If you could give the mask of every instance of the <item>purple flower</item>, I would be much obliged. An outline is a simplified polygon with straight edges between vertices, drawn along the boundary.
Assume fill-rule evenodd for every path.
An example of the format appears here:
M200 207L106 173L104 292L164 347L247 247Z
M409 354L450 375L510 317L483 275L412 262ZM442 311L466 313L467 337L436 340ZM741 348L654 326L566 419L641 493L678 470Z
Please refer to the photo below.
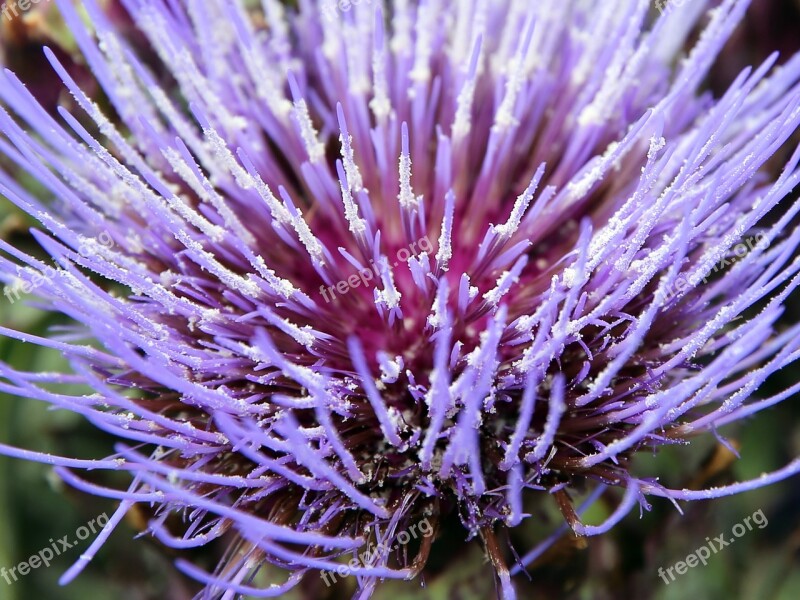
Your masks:
M163 64L146 63L94 0L83 0L92 31L69 0L57 0L65 20L114 111L103 113L49 50L46 55L81 110L49 115L12 73L0 78L0 152L47 191L37 196L0 171L0 192L42 223L34 235L58 268L58 276L42 275L51 266L0 241L2 281L29 291L82 326L68 336L44 338L2 328L3 335L61 351L72 363L72 374L26 373L0 363L0 391L74 411L120 440L113 457L81 461L2 446L5 454L54 464L60 476L80 490L121 500L117 514L62 582L74 579L132 505L153 506L149 532L174 549L194 548L232 534L233 550L213 574L180 560L180 569L208 585L203 598L272 597L347 560L365 599L382 578L412 578L423 568L434 536L419 540L415 556L389 550L410 526L458 513L468 538L480 537L497 574L501 597L516 596L497 532L525 520L523 497L556 502L577 535L603 534L649 495L678 500L713 498L766 485L800 472L799 460L757 480L704 491L669 490L628 465L636 451L680 443L768 408L794 394L798 386L759 400L754 394L763 381L799 357L800 327L777 328L785 300L798 284L800 230L791 226L800 202L773 210L798 184L798 150L774 182L758 171L800 125L800 54L773 71L776 56L740 75L720 99L701 92L701 83L747 7L744 1L726 0L709 12L700 0L682 3L658 17L648 2L481 1L443 0L346 3L348 9L302 0L297 13L271 0L255 15L230 0L125 0L124 5ZM621 488L618 509L600 526L583 525L569 493L579 488ZM128 490L106 489L73 473L83 469L128 471ZM267 561L287 570L287 580L265 587L254 577ZM88 385L95 393L71 395L50 384ZM684 57L685 42L698 25L704 31ZM521 559L528 564L544 545Z

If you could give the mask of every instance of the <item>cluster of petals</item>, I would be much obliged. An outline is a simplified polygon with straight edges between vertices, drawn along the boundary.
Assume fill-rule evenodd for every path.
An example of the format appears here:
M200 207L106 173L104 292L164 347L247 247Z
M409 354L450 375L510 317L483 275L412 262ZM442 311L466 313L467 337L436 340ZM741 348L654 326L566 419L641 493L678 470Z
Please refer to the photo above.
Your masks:
M51 50L46 55L76 108L48 113L12 72L0 73L0 153L14 169L0 172L0 193L39 221L33 233L50 263L0 241L0 279L8 286L31 283L43 308L69 316L76 325L46 338L0 326L0 335L59 351L71 361L71 373L30 373L0 362L0 391L77 413L119 440L113 456L95 460L57 457L2 445L3 454L51 463L69 484L120 501L115 516L62 582L78 575L132 505L150 506L149 533L176 549L196 548L222 537L236 541L226 559L211 574L182 559L179 568L207 585L203 597L280 596L310 572L332 570L370 545L390 543L412 523L457 511L468 538L479 537L492 558L502 598L515 598L512 576L543 551L540 544L508 569L495 539L497 528L518 526L531 500L552 496L577 535L603 534L650 495L678 501L719 497L775 482L800 471L798 460L756 480L703 491L670 489L628 467L635 451L680 443L722 428L794 396L797 385L768 397L753 395L766 379L799 358L800 327L779 324L786 300L800 282L798 203L781 202L798 186L800 151L772 178L762 168L800 126L800 56L770 59L741 73L721 98L702 91L703 82L748 5L743 0L691 1L658 15L646 0L420 0L365 1L334 10L326 0L301 0L297 9L269 0L256 9L237 0L122 0L149 45L146 59L94 0L56 2L104 96L103 103L83 91ZM413 578L424 566L432 542L424 540L414 557L386 553L352 570L364 599L383 578ZM578 487L599 493L619 487L619 504L605 523L583 525L569 493ZM112 490L76 473L94 470L126 471L131 487ZM267 561L285 570L286 579L264 587L256 576ZM60 384L79 384L93 392L68 394ZM23 172L38 182L37 194L21 183ZM61 274L41 281L52 262Z

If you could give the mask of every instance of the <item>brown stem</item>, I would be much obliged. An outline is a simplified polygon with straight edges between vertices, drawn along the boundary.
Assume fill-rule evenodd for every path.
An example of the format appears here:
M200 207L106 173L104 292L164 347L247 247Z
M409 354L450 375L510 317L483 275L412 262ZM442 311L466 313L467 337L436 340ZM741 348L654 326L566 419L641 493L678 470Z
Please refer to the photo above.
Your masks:
M432 525L432 531L430 535L423 538L418 552L410 566L411 572L409 579L416 577L422 570L427 563L429 557L432 544L438 532L439 524L439 503L436 499L431 515Z
M503 553L501 549L496 536L491 525L487 525L480 529L480 534L487 554L495 570L495 572L500 584L500 588L498 591L498 598L510 598L514 597L513 587L511 583L511 578L503 557Z
M561 489L554 493L553 495L563 516L571 528L574 530L576 524L580 524L580 520L575 510L571 500L565 490Z

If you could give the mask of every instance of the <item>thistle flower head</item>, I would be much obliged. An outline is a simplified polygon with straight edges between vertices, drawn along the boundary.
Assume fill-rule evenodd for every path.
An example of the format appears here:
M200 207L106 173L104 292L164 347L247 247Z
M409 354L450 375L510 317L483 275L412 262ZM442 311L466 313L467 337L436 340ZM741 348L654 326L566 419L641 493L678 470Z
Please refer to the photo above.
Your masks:
M775 327L785 300L798 284L800 231L788 227L800 206L794 203L768 221L764 217L797 186L799 151L774 182L758 172L800 124L800 55L773 70L776 57L742 73L719 99L703 93L700 86L747 4L728 0L708 12L699 0L654 16L646 0L603 3L445 0L335 3L304 0L297 10L269 0L256 12L229 0L123 1L156 59L146 61L93 0L84 0L85 20L69 0L57 4L111 107L103 109L78 86L51 51L46 55L79 109L50 116L11 72L0 75L0 152L46 190L37 197L7 173L0 172L0 192L42 223L34 234L57 269L0 241L5 287L26 284L49 306L82 326L69 336L44 339L3 327L1 334L59 350L72 362L72 374L27 374L0 363L0 390L73 411L120 439L114 456L99 461L58 458L3 446L4 453L53 463L64 480L83 490L122 500L111 525L62 581L73 579L132 505L152 505L151 535L180 550L232 535L236 547L213 574L182 560L178 566L207 585L203 597L278 596L311 572L336 569L342 556L356 559L360 598L367 598L381 578L412 578L424 567L433 538L422 539L415 556L389 551L360 559L364 547L390 547L411 524L457 512L468 538L480 538L495 568L502 597L514 598L513 582L495 533L522 523L528 502L554 497L572 529L582 536L605 532L649 495L681 500L717 497L777 481L800 471L798 460L756 481L705 491L670 490L629 467L636 451L685 442L791 397L794 388L761 400L752 396L765 379L797 358L800 330ZM568 492L578 486L621 488L619 506L601 526L582 525ZM128 490L103 488L74 474L81 469L123 470L132 476ZM287 580L263 588L253 580L266 561L287 570ZM53 383L81 383L95 390L86 396L54 391ZM691 32L703 32L684 55Z

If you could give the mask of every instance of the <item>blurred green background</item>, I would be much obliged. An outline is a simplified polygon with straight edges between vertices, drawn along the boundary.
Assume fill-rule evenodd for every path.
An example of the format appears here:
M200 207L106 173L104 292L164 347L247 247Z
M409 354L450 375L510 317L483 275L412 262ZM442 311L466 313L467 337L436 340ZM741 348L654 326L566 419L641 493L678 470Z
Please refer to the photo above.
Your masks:
M800 596L800 480L796 478L765 489L710 502L684 503L682 517L667 500L653 498L651 512L633 512L608 535L582 541L568 535L529 569L530 583L523 574L516 578L521 598L684 600L689 599L797 600ZM58 587L57 578L80 556L90 539L55 559L51 568L40 568L10 586L0 579L0 600L83 600L87 598L131 600L180 600L191 598L199 586L185 579L173 566L174 555L146 537L133 541L143 527L143 516L132 512L87 569L70 587ZM73 540L77 529L102 513L112 514L117 503L77 492L61 483L47 466L0 457L0 567L11 568L66 534ZM674 487L721 484L753 477L781 466L800 453L799 405L796 397L744 424L722 432L740 447L741 460L731 460L712 437L698 440L691 446L638 457L637 473L660 477L663 484ZM494 581L477 542L467 543L458 522L446 522L423 578L412 582L388 582L375 595L376 600L461 599L494 599ZM0 395L0 441L14 446L69 456L93 458L111 455L113 441L70 412L49 410L43 403ZM777 46L790 53L800 47L800 4L795 0L758 0L708 84L721 89L743 65L755 62ZM0 29L0 49L5 44L5 62L51 90L39 60L42 43L55 44L68 54L70 38L49 15L34 33ZM731 546L712 556L707 567L698 566L666 586L658 576L657 567L667 568L723 532L728 538L732 527L760 509L769 521L767 527L748 532ZM550 499L531 496L527 509L533 516L514 532L512 541L522 555L547 535L562 521ZM17 368L33 371L64 371L67 367L59 353L0 337L0 359ZM12 303L0 295L0 323L4 326L41 335L66 322L61 316L44 313L22 301ZM28 230L32 222L0 196L0 238L35 252ZM350 598L354 580L327 589L313 580L286 598ZM600 522L613 508L614 491L587 513L585 522ZM223 547L212 547L193 556L210 569ZM792 367L782 381L769 382L774 390L797 378L797 367ZM784 320L797 321L800 307L794 299ZM64 101L57 92L48 102Z

